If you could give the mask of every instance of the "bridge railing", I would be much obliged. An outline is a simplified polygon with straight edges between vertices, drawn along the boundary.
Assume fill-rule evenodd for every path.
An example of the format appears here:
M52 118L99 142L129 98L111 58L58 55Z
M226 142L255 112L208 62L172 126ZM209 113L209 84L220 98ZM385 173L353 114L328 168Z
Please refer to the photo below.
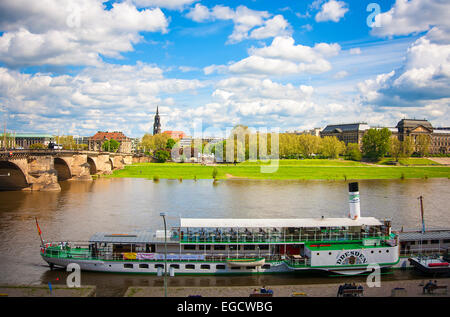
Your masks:
M77 150L67 150L45 149L11 149L9 150L0 150L0 157L3 158L18 156L37 155L37 156L42 155L47 155L70 154L87 154L96 155L100 154L127 155L131 155L132 153L111 152L99 151Z

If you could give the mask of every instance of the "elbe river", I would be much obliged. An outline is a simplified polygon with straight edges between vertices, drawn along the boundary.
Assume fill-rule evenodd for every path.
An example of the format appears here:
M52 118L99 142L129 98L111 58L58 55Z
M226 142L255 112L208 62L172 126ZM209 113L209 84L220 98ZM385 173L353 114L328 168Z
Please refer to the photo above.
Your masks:
M346 217L348 213L348 181L226 180L215 182L211 180L161 180L157 182L146 179L100 179L93 181L71 181L61 182L61 192L0 192L0 284L64 284L67 274L64 270L51 271L39 254L39 239L35 223L35 216L39 221L44 239L52 241L87 241L94 232L127 232L137 230L155 230L164 228L159 212L168 212L168 226L178 224L179 217L220 218L279 218ZM427 227L450 227L450 179L418 179L414 180L360 180L361 216L373 216L379 219L391 218L394 228L419 228L421 224L419 196L424 196L425 222ZM346 281L350 278L318 276L306 274L231 276L177 276L169 278L169 286L216 286L327 283ZM122 296L129 286L163 286L162 278L156 276L82 272L81 285L97 285L97 296ZM382 278L391 279L418 278L412 271L404 272L396 271ZM351 281L363 281L365 277L355 277Z

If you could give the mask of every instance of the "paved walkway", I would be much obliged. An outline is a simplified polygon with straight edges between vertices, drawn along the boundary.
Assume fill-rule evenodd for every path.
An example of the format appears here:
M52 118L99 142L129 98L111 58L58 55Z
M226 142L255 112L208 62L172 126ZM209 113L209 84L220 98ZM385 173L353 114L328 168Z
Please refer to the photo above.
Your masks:
M80 288L69 288L63 285L52 285L52 293L47 285L0 285L0 297L65 297L90 297L95 296L96 292L96 286L83 286Z
M429 280L404 280L402 281L387 281L381 282L381 287L377 288L370 288L364 284L364 297L381 297L396 296L411 297L424 296L429 297L444 296L448 298L449 294L439 290L434 294L423 294L423 284ZM259 290L260 286L219 287L168 287L168 297L186 297L190 295L200 295L203 297L249 297L255 288ZM291 297L295 292L299 296L324 297L336 297L338 288L340 284L313 284L311 285L280 285L276 286L266 285L266 288L272 289L274 293L273 297ZM126 297L159 297L164 296L164 287L130 287L125 294ZM439 285L450 286L450 277L443 279L437 279ZM392 291L396 288L401 288L400 290Z
M446 165L450 165L450 157L427 157L427 159L434 161L440 164Z

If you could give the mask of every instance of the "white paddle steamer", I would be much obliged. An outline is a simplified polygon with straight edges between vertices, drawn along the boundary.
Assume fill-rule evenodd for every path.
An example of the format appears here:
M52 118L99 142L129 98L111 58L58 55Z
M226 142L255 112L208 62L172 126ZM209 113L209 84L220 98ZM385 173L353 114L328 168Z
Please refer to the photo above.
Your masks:
M284 273L308 270L317 270L340 274L353 275L371 271L375 268L386 268L396 265L399 260L399 245L398 236L391 231L391 222L386 220L382 222L372 217L360 217L359 191L357 183L349 183L350 205L349 218L285 219L205 219L181 218L178 225L166 230L158 230L154 233L146 232L120 233L96 233L86 243L68 242L43 242L41 246L41 256L52 267L65 267L71 263L77 263L83 270L109 272L157 274L161 275L166 270L170 275L187 274L239 274L262 273Z

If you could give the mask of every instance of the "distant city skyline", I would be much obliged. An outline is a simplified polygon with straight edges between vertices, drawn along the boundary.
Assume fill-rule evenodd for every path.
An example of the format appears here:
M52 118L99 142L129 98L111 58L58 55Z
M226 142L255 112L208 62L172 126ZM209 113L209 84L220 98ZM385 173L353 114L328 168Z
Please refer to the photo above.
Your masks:
M161 115L161 130L185 131L189 135L195 120L201 120L205 129L223 131L238 124L259 128L279 127L280 131L305 130L346 122L366 122L370 125L390 126L404 118L425 118L436 127L450 125L450 23L448 17L450 3L436 0L391 0L375 2L355 0L266 1L152 0L102 1L50 0L47 5L23 0L8 0L0 2L0 123L2 132L6 120L8 131L87 136L93 135L98 131L123 131L128 137L140 137L153 131L153 120L157 106Z

